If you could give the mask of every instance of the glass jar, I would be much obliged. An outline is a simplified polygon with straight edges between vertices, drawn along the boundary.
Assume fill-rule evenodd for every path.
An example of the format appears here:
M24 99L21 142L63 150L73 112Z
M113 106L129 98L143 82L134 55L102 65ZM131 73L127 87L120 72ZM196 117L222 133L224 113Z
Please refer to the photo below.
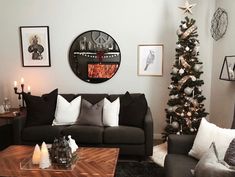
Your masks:
M10 102L8 98L4 98L3 104L5 111L5 112L9 112L11 107L11 106Z

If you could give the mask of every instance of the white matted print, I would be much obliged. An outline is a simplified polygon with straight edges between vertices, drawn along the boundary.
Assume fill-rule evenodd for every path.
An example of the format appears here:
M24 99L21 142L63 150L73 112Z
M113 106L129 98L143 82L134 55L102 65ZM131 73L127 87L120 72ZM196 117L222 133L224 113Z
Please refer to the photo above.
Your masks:
M49 27L47 26L24 26L20 27L21 46L22 52L22 63L24 67L49 67L51 66L50 57L49 38Z
M138 48L138 75L155 76L162 76L163 74L163 45L161 44L157 44L155 45L139 45Z

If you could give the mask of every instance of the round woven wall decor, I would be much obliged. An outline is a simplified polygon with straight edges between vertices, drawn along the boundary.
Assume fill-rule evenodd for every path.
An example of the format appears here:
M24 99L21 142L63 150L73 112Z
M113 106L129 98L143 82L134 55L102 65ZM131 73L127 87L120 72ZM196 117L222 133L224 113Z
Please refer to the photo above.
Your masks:
M228 24L228 17L227 13L224 9L220 8L218 8L214 14L211 22L211 34L212 36L216 41L223 37L226 32Z

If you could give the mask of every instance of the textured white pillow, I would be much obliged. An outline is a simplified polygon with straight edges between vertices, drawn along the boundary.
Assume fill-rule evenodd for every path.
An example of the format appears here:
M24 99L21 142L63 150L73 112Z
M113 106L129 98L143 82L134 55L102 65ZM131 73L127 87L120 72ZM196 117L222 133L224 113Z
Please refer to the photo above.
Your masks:
M209 148L212 142L215 142L215 144L217 148L221 153L218 154L223 156L233 138L235 138L235 129L227 129L221 128L217 126L214 124L210 123L205 119L203 118L200 125L192 148L189 153L189 154L197 159L200 159L203 155ZM221 158L223 157L218 157Z
M64 98L60 95L58 95L57 100L57 102L55 114L55 118L52 125L70 125L75 123L79 115L80 111L81 100L81 96L79 96L70 102L70 103Z
M108 99L104 98L103 116L103 122L104 126L118 126L119 124L119 119L120 103L120 99L118 98L114 101L111 103Z

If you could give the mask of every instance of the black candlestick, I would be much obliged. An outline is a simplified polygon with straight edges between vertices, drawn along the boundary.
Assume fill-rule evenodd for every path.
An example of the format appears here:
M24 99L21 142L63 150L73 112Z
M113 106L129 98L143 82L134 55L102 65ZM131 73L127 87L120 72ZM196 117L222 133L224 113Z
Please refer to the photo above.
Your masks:
M17 94L18 95L19 103L22 98L22 107L20 103L19 105L20 109L25 108L24 101L22 94L24 91L24 84L21 84L21 92L16 91L19 89L16 87L14 87L15 94Z

